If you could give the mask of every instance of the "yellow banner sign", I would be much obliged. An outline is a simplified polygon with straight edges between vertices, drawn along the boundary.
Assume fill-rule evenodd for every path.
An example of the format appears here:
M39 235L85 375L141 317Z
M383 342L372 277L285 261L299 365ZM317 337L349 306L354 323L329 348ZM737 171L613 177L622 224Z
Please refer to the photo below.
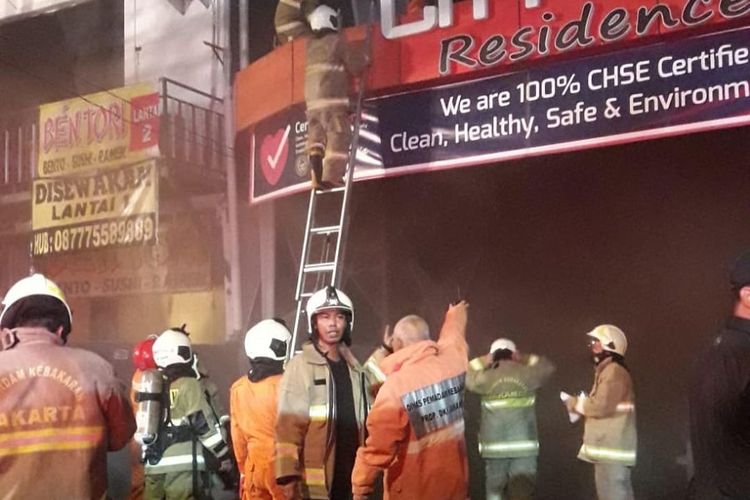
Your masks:
M32 254L39 255L152 242L155 237L158 188L158 172L155 160L139 164L104 170L92 175L34 180L32 191L32 229L34 233L32 245Z
M139 84L40 106L39 119L40 142L37 167L38 177L52 177L70 175L103 167L120 165L158 156L159 96L152 84Z
M211 258L204 230L199 228L192 218L182 217L160 224L158 243L150 246L122 248L113 248L101 251L66 255L51 259L40 259L34 264L60 286L69 298L126 295L152 293L202 291L211 289Z

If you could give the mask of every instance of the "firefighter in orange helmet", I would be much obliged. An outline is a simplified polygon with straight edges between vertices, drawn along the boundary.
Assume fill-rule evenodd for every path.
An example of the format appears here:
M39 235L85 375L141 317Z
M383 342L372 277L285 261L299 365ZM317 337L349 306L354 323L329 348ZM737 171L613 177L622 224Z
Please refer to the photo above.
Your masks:
M236 458L241 470L240 492L242 500L257 499L284 499L283 491L276 483L274 467L274 440L278 398L278 388L282 377L285 355L292 335L284 324L274 319L268 319L260 322L246 332L244 344L245 352L250 362L250 369L246 375L240 378L232 385L230 393L231 433Z

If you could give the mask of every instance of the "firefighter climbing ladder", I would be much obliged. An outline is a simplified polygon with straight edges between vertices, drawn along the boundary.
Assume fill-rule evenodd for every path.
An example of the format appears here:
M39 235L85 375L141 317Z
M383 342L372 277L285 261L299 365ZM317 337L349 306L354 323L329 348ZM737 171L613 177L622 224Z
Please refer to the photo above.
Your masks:
M362 104L364 97L364 89L368 71L366 67L361 76L356 103L353 137L349 153L347 173L344 186L326 190L312 189L310 195L300 265L295 293L296 309L292 340L287 352L287 359L291 358L296 349L301 329L306 328L307 322L303 319L306 315L304 307L307 300L316 290L326 285L332 285L338 287L341 279L340 269L344 254L345 239L349 221L348 214L356 155L359 144ZM366 53L370 54L372 24L367 28L364 46ZM313 249L318 250L314 253L320 257L313 259ZM325 220L327 215L335 220ZM370 12L374 12L370 1Z

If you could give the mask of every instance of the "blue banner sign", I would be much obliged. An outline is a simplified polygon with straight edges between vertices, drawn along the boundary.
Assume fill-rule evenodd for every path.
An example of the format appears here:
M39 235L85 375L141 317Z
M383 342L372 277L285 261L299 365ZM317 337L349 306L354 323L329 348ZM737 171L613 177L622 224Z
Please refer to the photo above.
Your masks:
M542 65L521 71L424 90L409 92L368 100L364 117L355 179L368 178L481 164L526 156L581 149L740 125L750 123L750 27L743 28L666 43L660 43L584 58ZM304 189L304 184L270 183L258 164L275 158L273 148L255 148L252 200ZM291 127L288 117L270 128L276 131ZM274 137L263 122L256 129L256 142L260 133ZM305 122L301 109L297 113L297 120ZM297 160L287 158L287 166L296 164Z

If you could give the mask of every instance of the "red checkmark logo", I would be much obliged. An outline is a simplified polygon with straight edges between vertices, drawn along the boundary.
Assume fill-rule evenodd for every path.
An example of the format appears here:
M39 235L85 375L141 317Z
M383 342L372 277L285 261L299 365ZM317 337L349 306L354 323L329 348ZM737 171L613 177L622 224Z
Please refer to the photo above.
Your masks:
M279 130L272 135L266 135L262 141L260 151L260 162L264 177L271 186L275 186L279 180L284 170L288 156L289 144L289 136L292 125L287 125L287 127Z

